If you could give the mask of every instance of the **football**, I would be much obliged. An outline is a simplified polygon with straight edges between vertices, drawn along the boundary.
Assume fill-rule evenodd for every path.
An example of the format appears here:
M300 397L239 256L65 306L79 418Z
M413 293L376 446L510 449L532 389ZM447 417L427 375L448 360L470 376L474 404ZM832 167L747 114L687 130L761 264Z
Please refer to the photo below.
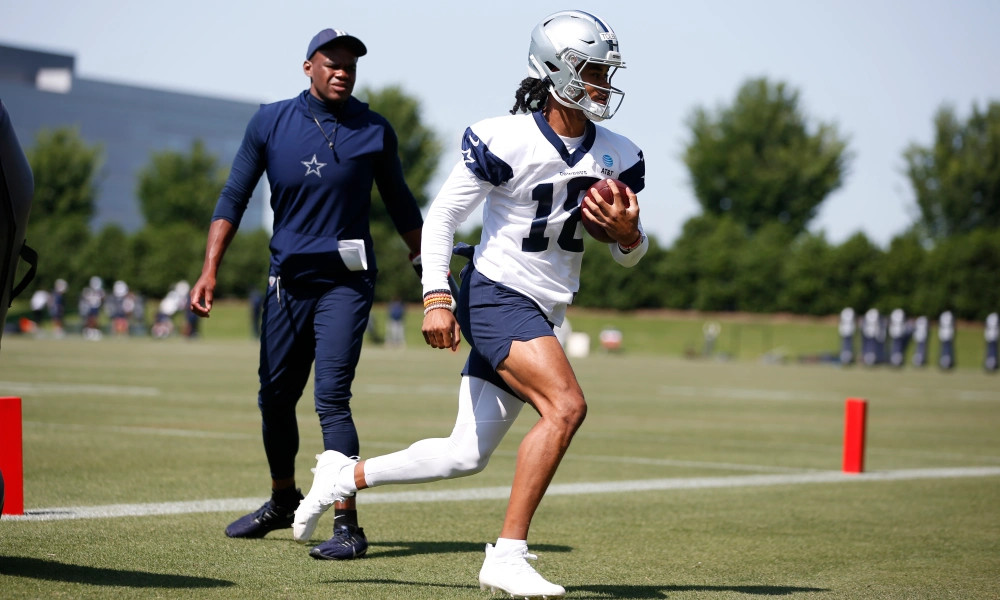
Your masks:
M608 235L602 227L589 219L583 211L581 203L581 222L584 228L591 237L603 243L611 243L616 241ZM602 179L592 185L587 191L587 195L592 196L591 191L596 191L598 196L608 203L613 203L613 194L609 184L609 179ZM628 204L629 200L625 192L627 185L620 180L614 179L615 185L622 194L624 201Z

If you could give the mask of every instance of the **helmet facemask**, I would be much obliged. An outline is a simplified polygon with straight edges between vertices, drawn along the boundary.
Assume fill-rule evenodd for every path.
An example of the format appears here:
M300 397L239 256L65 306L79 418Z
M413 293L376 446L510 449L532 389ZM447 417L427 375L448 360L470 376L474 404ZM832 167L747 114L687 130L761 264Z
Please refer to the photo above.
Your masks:
M568 68L572 74L568 82L559 90L553 84L551 88L557 101L568 107L581 109L591 121L601 121L611 118L619 108L624 98L624 92L610 85L612 78L619 68L624 68L624 64L619 60L599 59L584 55L570 47L559 56L560 62ZM608 68L605 87L585 82L580 75L591 65L597 65ZM599 97L603 96L603 102L596 101L587 90L587 86L599 92Z

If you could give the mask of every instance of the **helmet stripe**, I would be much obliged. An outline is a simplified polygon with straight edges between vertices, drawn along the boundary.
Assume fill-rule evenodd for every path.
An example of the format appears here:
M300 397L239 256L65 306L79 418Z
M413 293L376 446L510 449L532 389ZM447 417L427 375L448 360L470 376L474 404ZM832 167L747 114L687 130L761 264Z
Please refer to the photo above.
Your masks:
M602 27L604 32L608 32L611 31L610 27L600 18L592 14L585 11L577 11L580 13L588 16L594 20L600 27Z

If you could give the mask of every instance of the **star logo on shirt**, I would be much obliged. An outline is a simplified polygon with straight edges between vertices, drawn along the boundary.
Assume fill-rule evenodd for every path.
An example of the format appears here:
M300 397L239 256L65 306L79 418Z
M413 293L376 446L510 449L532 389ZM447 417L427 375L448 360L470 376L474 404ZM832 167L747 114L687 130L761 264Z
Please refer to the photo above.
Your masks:
M472 164L476 161L472 156L472 152L471 148L462 150L463 158L465 164Z
M317 156L314 154L312 157L311 161L301 161L301 163L307 167L307 172L306 170L305 176L315 173L318 177L321 177L320 169L328 163L322 163L317 161Z

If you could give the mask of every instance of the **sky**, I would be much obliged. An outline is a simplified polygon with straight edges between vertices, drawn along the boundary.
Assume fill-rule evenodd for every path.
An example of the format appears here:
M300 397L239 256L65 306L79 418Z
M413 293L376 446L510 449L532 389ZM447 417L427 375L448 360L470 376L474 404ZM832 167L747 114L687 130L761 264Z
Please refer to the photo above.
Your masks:
M697 107L715 110L731 104L740 86L751 78L765 77L800 92L800 108L813 129L820 123L836 125L852 157L842 186L825 200L810 228L837 245L859 231L883 248L917 219L917 207L904 168L903 151L912 144L932 145L934 115L943 105L951 106L962 120L1000 95L1000 2L989 0L739 0L580 2L483 2L447 0L363 2L177 0L158 2L35 0L28 2L0 1L0 44L75 55L77 77L251 102L271 102L295 96L309 85L301 69L309 39L324 27L343 29L365 41L370 53L359 60L358 88L397 85L420 102L423 121L440 137L446 151L430 191L435 192L457 158L463 129L483 118L506 114L513 104L514 92L525 75L530 30L546 15L572 7L601 15L616 31L626 66L612 82L626 93L620 111L603 125L630 138L643 149L647 165L646 188L639 196L642 224L664 245L673 244L685 221L700 213L682 156L691 136L686 122Z

